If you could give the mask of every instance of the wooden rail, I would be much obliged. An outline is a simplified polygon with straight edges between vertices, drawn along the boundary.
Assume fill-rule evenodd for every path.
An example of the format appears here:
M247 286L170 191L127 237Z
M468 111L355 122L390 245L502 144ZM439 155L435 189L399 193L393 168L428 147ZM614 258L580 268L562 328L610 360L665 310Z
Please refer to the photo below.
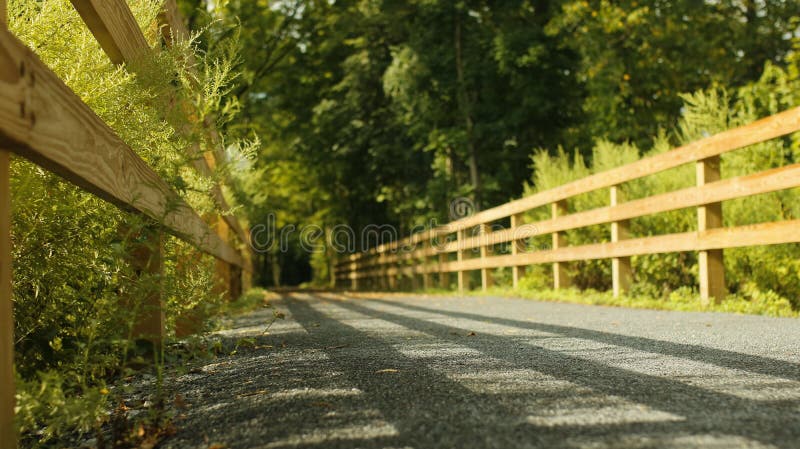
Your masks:
M71 0L71 2L112 62L118 65L127 64L135 70L137 60L152 51L127 4L120 0ZM174 30L169 36L179 36L179 39L188 39L188 33L182 25L182 20L175 4L174 0L165 1L163 18L169 21L161 25ZM249 243L249 238L235 216L225 212L223 219L234 231L243 244ZM207 157L203 156L193 159L193 165L200 174L207 177L212 176L213 156ZM227 211L231 208L225 199L219 186L213 186L211 194L220 210ZM172 123L178 132L185 132L185 127L180 123ZM190 154L196 153L192 147L186 150ZM210 153L219 153L215 150ZM164 116L170 117L169 113Z
M800 219L726 228L722 226L722 201L800 187L800 163L721 180L720 155L732 151L800 131L800 108L795 108L630 164L599 173L486 210L469 217L392 242L380 245L368 251L347 256L336 265L335 276L337 282L349 281L351 288L396 285L399 277L416 278L438 275L442 287L449 288L449 273L456 272L459 290L469 289L469 271L481 270L481 286L486 289L492 282L490 269L502 267L512 268L512 281L515 288L528 265L549 263L553 265L554 289L571 285L565 266L566 262L599 259L612 259L612 282L614 295L618 296L628 289L632 281L631 256L676 252L697 252L699 256L699 289L703 302L721 300L725 293L723 250L728 248L800 242ZM696 165L696 186L643 198L626 201L623 194L625 183L691 163ZM687 208L697 208L697 231L645 237L632 237L628 231L630 219ZM610 241L569 247L563 236L565 231L603 224L610 225ZM572 197L600 189L609 189L609 206L568 214L566 206ZM552 235L552 248L529 252L521 242L525 238ZM551 219L526 224L522 221L524 212L548 205L552 211ZM510 242L510 254L492 255L491 251L496 244ZM494 222L510 219L510 227L488 232ZM479 255L469 258L468 251L478 249ZM444 238L454 235L455 239L448 242Z
M225 213L223 222L233 230L245 252L230 246L226 230L216 232L164 181L29 49L8 31L6 21L6 0L0 2L0 448L13 449L17 445L13 426L14 405L11 232L10 152L33 162L126 211L150 217L165 231L192 244L201 251L214 256L227 272L239 275L249 272L249 238L235 216ZM138 59L152 51L125 0L71 0L74 6L112 62L134 70ZM166 0L162 17L172 29L164 36L185 38L189 34L183 25L173 0ZM135 326L143 336L147 333L163 336L163 311L157 308L152 315L137 318ZM161 270L161 257L159 252L153 255L132 254L133 263L144 263L140 268L149 271ZM203 175L211 175L215 163L207 155L194 161L195 168ZM211 192L219 207L225 211L230 210L218 186ZM242 279L229 279L223 288L241 288ZM153 234L154 247L160 247L161 235ZM220 145L215 132L209 129L214 145ZM160 304L161 298L139 298ZM172 123L180 133L184 124Z

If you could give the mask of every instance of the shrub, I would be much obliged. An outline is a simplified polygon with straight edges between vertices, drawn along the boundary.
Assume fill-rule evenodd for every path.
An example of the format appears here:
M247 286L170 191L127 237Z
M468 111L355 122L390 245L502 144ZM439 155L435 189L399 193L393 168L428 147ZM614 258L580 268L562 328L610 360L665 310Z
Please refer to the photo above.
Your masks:
M25 160L14 159L11 167L15 317L16 365L19 378L18 424L24 433L44 429L37 437L29 433L26 442L35 445L71 430L88 431L101 416L107 396L101 393L108 376L122 372L130 346L132 316L146 293L159 288L165 303L170 333L174 330L175 318L189 309L218 307L222 296L212 290L213 259L180 240L167 236L163 247L164 271L162 276L140 274L127 262L131 249L153 225L151 221L127 214ZM213 118L221 126L236 112L236 104L224 99L233 78L235 39L200 54L190 42L153 53L128 65L136 71L113 66L68 0L13 0L9 2L9 29L28 46L107 124L200 214L219 213L209 194L211 186L235 166L222 163L214 179L204 178L188 167L208 143L201 127ZM129 3L151 46L160 47L156 20L162 1L146 0ZM170 124L176 122L193 124L186 133L177 133ZM195 60L199 75L195 77L187 64ZM187 107L172 107L177 99Z
M797 81L775 65L768 64L760 80L737 90L731 95L723 89L711 89L683 95L684 111L678 127L669 134L679 144L685 144L784 110L794 105ZM770 304L790 303L800 309L800 264L796 257L800 244L730 249L725 252L726 286L740 300L758 301L766 295ZM651 148L644 151L628 143L617 144L604 140L597 140L588 163L577 150L571 154L559 148L553 153L538 149L532 157L535 172L531 184L525 187L526 194L547 190L577 179L669 150L672 146L666 132L654 137ZM669 299L675 292L697 284L697 258L695 253L670 253L632 257L632 263L636 282L632 291ZM728 201L723 203L724 225L730 226L800 218L800 188ZM723 177L734 177L783 166L800 160L796 138L776 139L724 154L721 168ZM694 165L689 164L627 183L619 188L627 199L642 198L695 185ZM692 231L696 229L696 211L691 208L632 219L630 225L631 234L635 237ZM602 290L610 288L610 261L587 261L569 264L576 287ZM571 246L610 241L610 226L604 225L566 231L566 239ZM572 197L566 205L569 213L607 206L610 200L606 189ZM529 222L550 219L550 211L541 208L528 213ZM530 285L549 285L543 281L529 280ZM529 277L542 277L540 270L533 270ZM548 246L549 242L540 239L537 247Z

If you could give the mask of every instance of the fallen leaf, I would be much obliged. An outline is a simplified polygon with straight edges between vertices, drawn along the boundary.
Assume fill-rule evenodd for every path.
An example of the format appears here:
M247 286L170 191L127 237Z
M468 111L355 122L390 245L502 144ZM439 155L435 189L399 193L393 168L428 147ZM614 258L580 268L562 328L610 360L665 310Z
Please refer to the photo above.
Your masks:
M395 373L399 372L399 370L391 368L387 368L389 369L382 369L375 372L376 374L391 373Z
M179 409L183 409L188 407L188 405L185 401L182 395L178 394L176 394L174 400L174 406Z

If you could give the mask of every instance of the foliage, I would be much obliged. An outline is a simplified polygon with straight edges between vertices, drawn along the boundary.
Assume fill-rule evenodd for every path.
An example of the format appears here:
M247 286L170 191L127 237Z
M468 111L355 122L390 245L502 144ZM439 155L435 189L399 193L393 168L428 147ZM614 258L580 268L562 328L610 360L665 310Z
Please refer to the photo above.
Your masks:
M227 0L223 2L185 0L184 13L212 9L215 22L204 22L201 15L194 15L194 25L209 23L213 31L202 39L208 44L236 30L244 43L242 86L234 92L241 103L241 119L228 127L232 130L252 129L264 144L253 161L253 175L240 178L237 198L255 223L266 223L271 212L276 216L274 235L293 226L318 225L328 234L335 224L346 224L359 231L368 224L390 224L404 236L416 225L448 222L449 203L459 197L472 198L480 209L500 204L523 193L522 185L534 172L527 160L532 148L547 148L554 156L559 145L570 155L577 148L585 164L593 164L592 146L597 139L642 150L652 146L652 137L677 125L684 100L678 94L713 87L734 88L759 79L766 61L781 65L791 58L789 36L796 31L794 2L693 1L513 0L503 2L423 0L401 1L348 0L332 2ZM263 283L296 282L312 264L316 283L326 283L334 254L302 252L297 239L289 239L292 252L265 251L260 257ZM658 144L669 147L666 136ZM581 280L588 286L598 279Z
M557 41L579 54L577 76L587 91L583 106L587 121L586 129L593 137L604 137L616 142L628 140L644 146L661 127L669 128L677 124L682 104L678 94L714 86L737 86L759 78L766 61L783 62L792 43L785 37L797 31L791 20L797 5L793 2L781 0L751 1L725 0L710 2L691 0L612 1L608 0L568 0L560 3L561 10L547 26L546 33L561 38Z
M778 112L795 104L793 82L786 72L768 63L760 80L736 90L733 95L722 89L712 89L684 95L683 114L673 134L678 143L688 143ZM791 244L725 250L727 288L732 292L750 298L762 297L756 291L789 301L794 307L800 307L800 272L796 257L798 245ZM616 144L600 139L593 148L591 164L587 164L579 152L569 155L561 148L552 156L545 151L536 152L532 158L536 173L526 189L526 194L543 191L586 176L639 160L641 151L630 143ZM664 254L632 257L632 263L637 284L634 290L656 298L666 298L683 286L697 284L697 263L695 254L685 253ZM798 218L800 210L800 191L794 189L723 202L724 226L733 226ZM796 161L796 146L791 139L776 139L722 155L722 169L723 177L735 177L783 166ZM694 186L694 166L687 165L624 184L619 188L625 198L634 199ZM696 216L693 208L637 218L631 222L630 233L634 237L693 231L696 227ZM601 290L609 290L610 264L606 261L569 264L577 287ZM575 245L609 241L610 233L608 226L595 226L566 232L567 243ZM607 206L609 200L607 190L601 190L578 196L568 201L568 212L576 212ZM665 151L670 145L666 134L662 132L654 138L650 151L642 153L641 158ZM550 211L540 210L531 211L528 219L533 222L550 219ZM540 277L547 274L536 272L530 276ZM535 281L540 288L548 283L540 281Z
M765 315L779 317L797 317L798 313L786 299L769 290L747 290L746 294L729 295L718 304L702 305L697 291L687 287L682 287L670 292L665 298L632 293L615 298L610 291L600 292L592 289L582 290L573 288L558 290L534 287L530 289L527 281L522 283L519 289L513 291L501 288L493 289L484 294L521 297L539 300L620 307L642 308L660 310L691 311L723 312L745 314Z
M108 398L104 385L110 376L124 372L131 361L133 317L141 308L141 298L158 289L165 303L170 333L175 329L175 318L195 308L219 308L221 297L212 286L213 260L182 241L166 235L163 239L163 273L143 274L129 262L132 249L148 244L154 223L123 212L25 160L14 159L11 168L13 204L13 245L16 336L16 365L19 378L18 419L27 444L38 446L69 431L90 432L104 419ZM210 144L202 127L213 119L220 127L231 120L237 110L235 98L227 95L235 76L235 35L200 53L190 42L152 53L124 68L112 65L68 0L13 0L9 2L9 29L37 54L75 93L196 210L205 214L218 212L209 192L213 184L237 169L234 157L231 163L222 163L214 178L206 178L186 167ZM151 46L160 46L156 21L162 2L155 0L129 2ZM248 145L231 141L229 146L234 154ZM190 123L189 127L177 133L171 123ZM172 107L181 100L186 107ZM188 66L195 63L198 75Z

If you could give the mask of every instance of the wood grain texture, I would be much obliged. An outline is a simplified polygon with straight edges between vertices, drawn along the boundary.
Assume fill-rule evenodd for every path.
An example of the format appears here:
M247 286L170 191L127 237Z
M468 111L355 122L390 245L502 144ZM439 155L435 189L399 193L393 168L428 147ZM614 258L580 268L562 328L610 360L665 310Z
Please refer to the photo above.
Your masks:
M458 291L462 292L470 289L470 280L468 274L463 270L457 270L457 279ZM459 264L464 263L467 259L465 250L459 246L457 253L457 261ZM458 233L458 238L456 242L458 244L464 240L466 234L465 230L459 230Z
M800 130L800 106L762 119L746 125L726 131L655 156L580 179L556 188L534 194L484 211L426 232L444 232L451 233L483 223L488 223L584 193L613 186L670 169L792 133ZM386 247L392 250L417 239L414 235Z
M0 147L0 448L17 449L17 438L14 423L15 393L14 368L14 330L12 284L11 227L10 162L10 153L4 149ZM16 68L3 64L0 68L0 80L15 79ZM7 27L7 7L6 0L0 0L0 30L6 31ZM0 53L0 60L3 60L4 53Z
M118 65L127 64L129 68L135 71L137 67L136 61L151 51L145 38L125 0L70 0L75 8L113 63ZM244 244L249 244L249 238L239 223L236 217L229 214L223 214L224 219L235 232L240 241ZM203 176L210 177L213 172L205 157L192 160L193 167ZM212 198L221 210L226 211L231 209L218 185L211 190ZM177 7L173 1L171 7L165 4L162 14L177 14ZM178 132L182 132L185 128L183 123L170 123ZM183 28L176 33L184 39L188 38L188 31Z
M632 282L632 269L630 257L618 257L612 259L612 293L614 297L618 297L630 289ZM629 219L611 222L611 241L616 242L629 238ZM610 204L612 207L624 202L624 194L619 186L612 186L609 191L610 195Z
M175 0L166 0L158 17L162 37L168 45L173 45L177 41L185 41L191 38L191 34L185 24ZM203 153L203 157L194 162L196 170L208 177L216 166L216 160L222 160L224 156L221 140L217 132L205 123L204 124L212 149ZM249 234L244 229L235 216L225 213L223 217L242 244L246 246L248 251L251 247ZM220 186L215 186L212 191L212 196L222 211L230 210ZM194 61L190 59L189 64L190 69L195 67ZM247 271L251 270L250 266L243 268Z
M664 153L646 158L630 164L592 175L570 183L486 210L467 218L451 223L451 228L460 229L496 220L577 195L612 186L721 154L757 143L786 135L800 130L800 106L733 129L691 143Z
M465 239L461 244L464 249L475 248L488 243L496 244L519 239L593 225L625 221L633 218L724 201L793 188L800 187L800 164L793 164L748 175L726 179L711 183L621 203L616 205L571 214L552 219L531 223L493 232L490 236L477 236ZM440 251L453 252L458 249L454 241L439 247Z
M163 275L163 236L159 229L144 229L137 239L132 251L128 256L137 275L155 277L160 280L149 284L145 291L138 291L136 296L124 298L128 307L136 312L134 317L132 329L132 337L136 340L145 340L160 348L166 337L166 323L161 279Z
M457 272L489 268L519 266L548 263L617 258L660 253L701 251L742 247L794 243L800 243L800 220L787 220L785 221L764 223L735 227L711 229L703 232L687 232L631 239L613 242L573 246L513 255L501 255L483 259L477 258L445 262L434 265L409 267L403 270L419 273L429 269L435 272ZM368 273L351 271L347 277L364 277ZM385 268L388 273L396 273L402 271L397 266Z
M555 261L553 265L553 288L556 290L563 288L568 288L571 284L566 264L565 262ZM556 220L567 213L567 205L566 200L561 200L551 204L551 214L552 220ZM562 232L556 231L552 233L552 246L553 250L557 250L567 245L565 236Z
M145 55L151 50L149 46L125 0L70 0L73 5L96 39L113 63L122 64L134 62Z
M162 10L159 16L160 27L162 36L168 45L173 45L175 41L187 41L190 37L190 33L184 22L181 14L175 0L166 0L163 5Z
M14 331L12 287L11 225L11 201L9 165L10 153L0 147L0 447L14 449L17 445L14 423L15 390L14 379Z
M638 255L696 251L790 243L800 243L800 219L727 228L718 228L702 232L690 232L631 239L615 242L573 246L550 250L514 255L497 256L485 259L472 259L461 262L451 262L442 267L447 271L470 270L485 268L585 260L608 259L616 257L626 257Z
M126 144L50 70L26 47L7 31L0 29L0 65L19 68L16 79L4 77L0 80L0 145L59 175L65 179L127 211L141 213L161 223L170 233L191 243L201 250L233 264L242 265L241 256L217 237L192 209Z
M705 305L711 301L720 302L726 294L724 265L723 260L723 252L720 248L710 250L700 251L698 256L699 286L701 300ZM715 185L721 178L721 163L720 156L718 155L696 162L696 180L698 186ZM721 202L713 202L697 207L698 227L699 232L722 227L723 223L722 208Z
M490 269L485 268L481 270L481 287L484 292L489 288L494 285L493 277ZM485 245L480 247L480 257L483 258L489 257L493 252L493 247L491 246ZM484 224L480 226L480 232L481 236L487 236L491 233L490 229L488 225Z

